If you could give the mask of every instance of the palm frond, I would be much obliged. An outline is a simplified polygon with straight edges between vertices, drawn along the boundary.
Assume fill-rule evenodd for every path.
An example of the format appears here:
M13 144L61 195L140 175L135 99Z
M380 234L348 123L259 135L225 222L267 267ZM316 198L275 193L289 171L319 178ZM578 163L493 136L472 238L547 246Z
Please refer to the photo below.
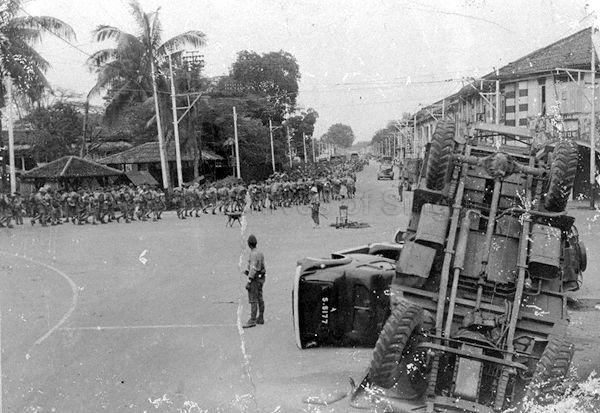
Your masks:
M151 27L150 40L153 50L156 50L160 46L162 37L162 25L158 15L160 8L156 10L153 16L152 26Z
M110 125L112 125L122 111L125 106L132 101L134 93L130 84L127 81L121 88L117 90L112 98L105 111L104 120Z
M99 25L92 31L92 35L95 41L102 42L108 40L114 40L118 41L122 36L133 36L113 26L107 25Z
M108 63L101 67L98 71L98 79L96 83L88 93L88 100L92 97L97 96L101 93L108 87L113 84L118 80L122 79L121 74L122 72L118 61Z
M42 37L42 33L39 29L25 28L12 29L9 33L11 34L10 37L22 39L28 43L32 44L36 44L41 42ZM10 40L7 36L7 40L10 41ZM1 33L4 35L6 33Z
M20 17L13 17L7 26L22 29L37 29L46 31L66 40L75 40L76 38L75 32L71 26L59 19L49 16L24 16Z
M141 6L137 0L131 0L129 3L130 8L133 16L138 26L142 27L141 28L145 26L146 19L146 15L143 10Z
M113 48L104 49L97 51L90 56L86 61L86 63L91 69L99 67L117 58L118 54L117 55L117 50Z
M30 46L26 43L25 42L19 49L21 53L29 59L29 61L33 63L34 68L39 70L45 73L50 67L50 63L37 52L34 48Z
M179 51L186 47L197 48L202 47L206 45L206 36L203 32L199 31L189 31L173 37L164 42L158 49L157 54L164 55Z
M10 56L12 61L16 64L24 60L31 66L39 68L41 71L45 72L50 66L49 62L45 59L32 47L23 40L25 39L17 38L12 38L8 48L2 51L6 56Z

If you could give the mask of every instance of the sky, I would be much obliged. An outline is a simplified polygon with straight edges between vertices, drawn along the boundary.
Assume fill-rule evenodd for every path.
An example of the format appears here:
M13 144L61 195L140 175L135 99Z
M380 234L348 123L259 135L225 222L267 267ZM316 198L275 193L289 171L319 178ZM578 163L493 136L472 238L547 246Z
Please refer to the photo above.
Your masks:
M301 75L298 103L300 108L314 108L319 114L314 136L319 138L334 122L351 125L357 140L370 140L376 131L392 120L455 92L466 78L480 76L590 25L592 18L585 16L595 9L600 11L600 0L499 0L448 0L442 1L382 0L139 0L146 12L159 9L165 39L188 30L201 30L207 35L207 45L201 50L205 58L205 75L212 76L227 74L239 51L252 50L259 53L284 50L295 56L300 67ZM52 66L47 75L52 86L86 94L95 82L95 75L85 64L86 56L105 46L94 42L90 33L98 24L109 24L133 33L136 29L128 7L128 0L24 0L23 7L32 15L52 15L72 25L78 37L71 45L49 35L36 47Z

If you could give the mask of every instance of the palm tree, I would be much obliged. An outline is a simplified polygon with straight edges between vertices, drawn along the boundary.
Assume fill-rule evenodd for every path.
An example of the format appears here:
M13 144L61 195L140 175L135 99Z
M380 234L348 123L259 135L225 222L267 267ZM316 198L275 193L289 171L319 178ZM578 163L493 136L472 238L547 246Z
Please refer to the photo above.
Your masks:
M144 13L137 0L132 0L129 4L138 29L138 35L131 34L109 25L100 25L92 32L96 41L114 40L117 44L111 48L102 49L94 53L88 60L88 64L97 68L97 82L88 95L90 97L107 89L110 94L105 116L110 121L127 105L133 102L146 102L151 95L153 97L160 152L164 186L168 189L170 182L167 165L164 155L164 147L162 127L160 119L160 104L158 96L157 83L167 86L164 77L156 78L156 68L165 65L169 55L182 51L185 47L198 48L206 44L205 34L199 31L189 31L175 36L163 42L161 25L158 15L159 9L152 13Z
M21 0L5 0L0 5L0 80L10 77L15 85L17 90L25 96L32 102L39 102L44 90L50 87L44 74L51 65L32 47L41 41L44 33L48 32L66 41L75 40L75 34L71 26L56 18L47 16L31 16L21 7ZM5 90L0 86L0 96L3 100Z

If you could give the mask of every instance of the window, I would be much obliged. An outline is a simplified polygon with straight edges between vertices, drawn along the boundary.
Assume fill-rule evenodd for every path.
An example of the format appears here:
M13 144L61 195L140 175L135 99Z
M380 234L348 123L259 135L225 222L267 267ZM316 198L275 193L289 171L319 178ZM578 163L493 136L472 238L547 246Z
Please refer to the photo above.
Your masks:
M507 91L505 94L506 99L516 98L515 97L515 91Z
M513 105L511 106L506 106L506 113L514 113L515 111L515 106Z
M523 119L519 119L519 126L527 126L528 124L528 119L526 118L521 118Z
M528 110L528 104L520 104L519 107L519 112L527 112Z
M505 122L506 126L515 126L515 120L513 119L511 120L506 120Z
M519 97L524 97L528 96L528 89L519 89Z

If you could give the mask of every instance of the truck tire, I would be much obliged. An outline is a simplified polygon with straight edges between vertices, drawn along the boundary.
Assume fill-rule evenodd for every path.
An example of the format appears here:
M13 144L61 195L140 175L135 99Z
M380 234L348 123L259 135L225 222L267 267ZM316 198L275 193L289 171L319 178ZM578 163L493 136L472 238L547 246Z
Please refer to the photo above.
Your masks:
M578 241L576 248L577 252L578 250L579 258L580 268L579 268L581 272L585 272L586 271L588 262L587 257L587 251L585 245L582 241Z
M433 190L442 190L448 180L452 164L452 156L455 144L454 140L455 128L455 123L451 121L440 121L436 126L430 146L428 157L426 172L426 188Z
M404 390L405 398L412 398L420 395L426 388L420 378L421 372L413 367L407 370L407 364L421 361L423 368L425 362L416 350L416 346L423 340L423 323L428 319L424 311L420 306L405 302L401 302L394 307L376 343L368 375L371 383L377 386L389 389L397 385ZM408 383L411 389L405 388Z
M565 379L568 373L574 352L574 348L573 344L561 337L551 337L544 350L537 364L531 380L525 391L524 404L534 403L537 404L543 404L548 397L560 393L560 385Z
M552 154L553 156L550 169L550 180L547 193L544 202L544 206L548 211L555 212L561 212L565 210L569 196L573 186L578 164L578 152L577 145L571 140L561 140L556 145Z

